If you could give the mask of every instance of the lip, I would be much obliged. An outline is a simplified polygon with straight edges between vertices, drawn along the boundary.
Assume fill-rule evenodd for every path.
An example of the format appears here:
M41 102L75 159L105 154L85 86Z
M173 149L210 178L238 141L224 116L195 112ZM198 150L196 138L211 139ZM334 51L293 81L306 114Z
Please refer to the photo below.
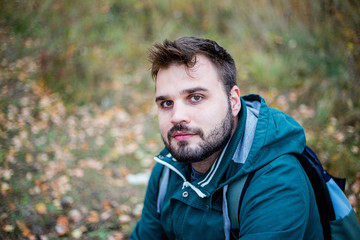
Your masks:
M172 136L172 137L178 141L183 141L188 139L196 135L197 134L192 133L177 131L173 133Z

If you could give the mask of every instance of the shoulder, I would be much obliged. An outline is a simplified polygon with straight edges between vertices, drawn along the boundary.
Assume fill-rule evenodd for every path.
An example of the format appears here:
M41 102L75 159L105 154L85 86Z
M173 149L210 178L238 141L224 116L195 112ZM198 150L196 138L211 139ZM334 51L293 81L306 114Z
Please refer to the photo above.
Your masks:
M159 183L162 172L164 168L164 166L158 163L156 163L153 168L152 171L149 181L149 186L152 185L153 185L157 186Z
M255 172L247 191L245 198L252 198L273 200L277 202L277 204L281 202L293 202L293 204L299 207L305 207L312 198L313 197L311 184L307 177L307 176L296 156L292 154L286 154L277 158L262 168Z
M149 205L150 202L152 207L156 208L156 203L158 198L159 192L160 180L163 168L164 168L162 164L156 163L152 170L152 172L150 178L148 182L148 185L146 190L145 201L144 205Z
M266 184L274 184L297 185L306 185L307 179L306 174L299 161L294 154L284 154L275 159L271 162L266 165L255 173L254 180L262 181L266 181L272 180ZM297 186L301 188L303 186Z
M313 216L312 206L316 203L311 186L301 165L295 155L287 154L279 157L256 172L247 190L242 204L240 217L242 225L241 229L244 234L260 234L258 233L275 234L273 239L302 239L308 226L309 219L317 218Z

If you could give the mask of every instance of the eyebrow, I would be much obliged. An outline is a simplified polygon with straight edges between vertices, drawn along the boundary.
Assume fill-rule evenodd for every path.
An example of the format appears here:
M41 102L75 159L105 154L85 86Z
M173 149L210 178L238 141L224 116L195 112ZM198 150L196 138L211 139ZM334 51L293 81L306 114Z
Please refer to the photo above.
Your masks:
M196 88L185 89L180 93L183 94L190 94L196 92L208 92L208 90L204 88L200 87L194 87ZM159 96L155 98L155 102L157 102L165 100L169 98L168 96Z
M196 92L208 92L208 90L204 88L200 87L195 87L197 88L186 89L182 91L182 94L188 94Z
M155 102L157 102L162 101L168 99L164 96L158 96L160 97L156 97Z

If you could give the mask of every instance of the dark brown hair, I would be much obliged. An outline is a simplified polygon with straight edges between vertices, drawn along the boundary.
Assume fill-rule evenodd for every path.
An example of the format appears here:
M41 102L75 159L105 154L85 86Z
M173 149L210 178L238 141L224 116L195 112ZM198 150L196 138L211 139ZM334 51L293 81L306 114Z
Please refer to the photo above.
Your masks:
M149 51L148 58L152 65L151 70L152 77L156 79L158 72L161 68L166 68L173 64L183 64L188 68L193 67L196 63L196 55L201 54L209 58L216 67L219 75L223 83L225 92L229 94L233 86L237 85L236 74L237 76L235 63L230 54L228 54L226 50L220 46L214 41L206 39L201 39L193 37L182 37L173 41L165 40L162 44L158 43L153 46Z

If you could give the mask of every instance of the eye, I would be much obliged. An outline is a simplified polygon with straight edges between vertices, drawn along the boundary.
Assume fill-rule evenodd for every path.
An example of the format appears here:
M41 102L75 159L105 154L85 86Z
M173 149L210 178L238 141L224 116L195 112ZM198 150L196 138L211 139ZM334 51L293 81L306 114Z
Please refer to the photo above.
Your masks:
M160 104L162 108L169 108L173 105L173 101L168 100L166 101L161 102L161 104Z
M201 101L203 98L203 96L199 95L194 95L190 97L190 101L195 102L195 103Z

